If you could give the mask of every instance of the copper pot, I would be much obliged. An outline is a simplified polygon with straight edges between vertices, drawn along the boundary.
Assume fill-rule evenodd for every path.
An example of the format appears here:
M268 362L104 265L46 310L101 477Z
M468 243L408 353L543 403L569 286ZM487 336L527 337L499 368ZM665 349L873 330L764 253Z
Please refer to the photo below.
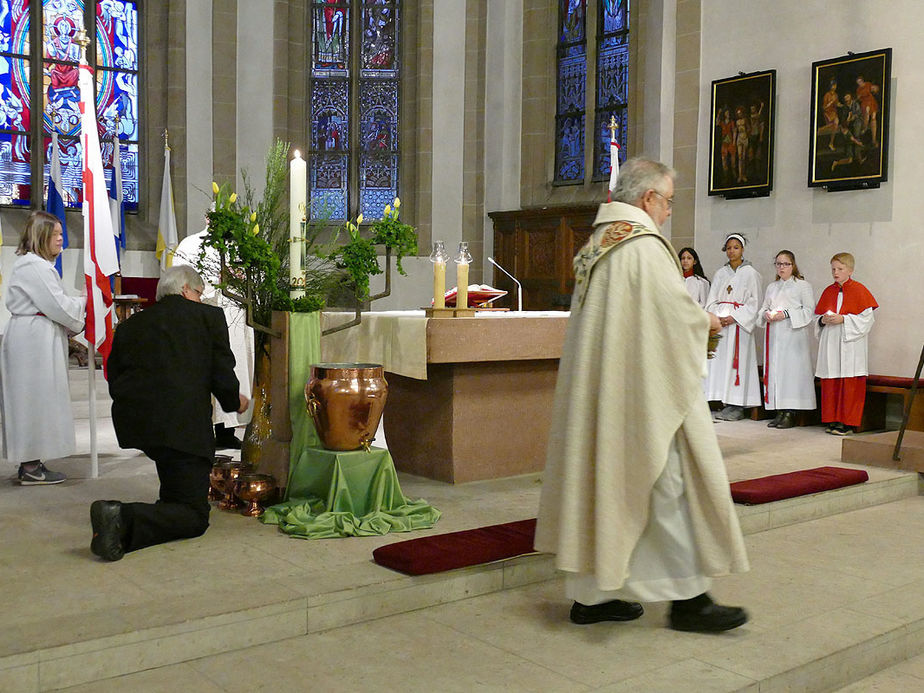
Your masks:
M219 465L224 462L232 462L232 456L217 454L214 457L214 461L212 469L210 473L210 483L208 497L209 502L222 500L223 494L221 483L221 471Z
M312 365L310 378L305 388L306 405L322 443L327 450L348 451L362 448L368 450L375 435L385 404L387 393L387 386L382 365L365 363L330 363Z
M233 461L223 461L213 466L211 477L216 480L216 487L225 494L217 506L222 510L238 510L243 506L234 494L236 479L242 474L251 471L251 467L243 462Z

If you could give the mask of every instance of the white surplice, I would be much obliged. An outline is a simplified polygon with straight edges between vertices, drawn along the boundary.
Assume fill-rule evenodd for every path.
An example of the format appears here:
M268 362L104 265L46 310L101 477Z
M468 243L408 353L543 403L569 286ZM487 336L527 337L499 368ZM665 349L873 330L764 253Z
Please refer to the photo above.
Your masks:
M814 320L814 296L811 284L802 279L792 277L787 280L777 280L768 285L758 317L758 325L765 326L764 350L765 410L810 410L816 408L816 399L809 340L810 326ZM767 311L788 312L789 318L767 322L766 315Z
M708 299L710 288L710 284L708 280L702 277L696 275L692 275L684 278L686 288L691 297L702 307L705 307Z
M86 299L66 295L60 278L53 263L32 252L17 258L5 283L5 304L11 315L0 348L0 400L2 412L4 458L16 462L52 459L68 456L76 451L75 433L68 381L68 335L83 331Z
M254 330L246 324L246 313L236 304L222 294L212 283L214 277L202 276L205 286L201 298L202 302L222 308L228 326L231 349L235 359L234 371L240 384L240 394L252 400L252 386L254 375ZM206 230L199 233L184 238L176 248L173 264L196 267ZM246 424L252 419L252 405L243 413L225 412L213 398L213 423L233 427ZM217 252L214 248L207 248L206 267L219 267L219 258Z
M705 386L706 400L719 400L727 405L746 406L759 406L761 398L758 375L754 334L761 295L761 276L748 261L743 261L736 271L727 263L715 273L705 309L720 317L732 316L736 321L722 329L721 336L714 358L710 360Z

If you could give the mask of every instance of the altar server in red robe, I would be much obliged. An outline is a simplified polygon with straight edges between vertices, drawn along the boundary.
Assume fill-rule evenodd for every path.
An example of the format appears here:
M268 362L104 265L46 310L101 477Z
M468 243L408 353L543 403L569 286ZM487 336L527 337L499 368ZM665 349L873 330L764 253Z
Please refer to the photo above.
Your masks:
M878 307L876 300L864 285L852 279L855 261L851 253L841 252L831 258L832 275L835 281L824 290L814 311L817 316L816 329L819 339L816 375L821 381L822 421L828 424L826 432L835 435L847 435L860 424L863 412L868 371L868 335L874 323L873 311Z

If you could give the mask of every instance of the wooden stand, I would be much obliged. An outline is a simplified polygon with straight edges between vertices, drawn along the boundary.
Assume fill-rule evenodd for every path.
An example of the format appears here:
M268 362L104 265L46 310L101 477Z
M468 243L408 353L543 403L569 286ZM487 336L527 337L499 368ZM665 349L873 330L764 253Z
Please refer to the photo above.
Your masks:
M423 307L427 318L442 318L465 317L475 317L476 308L463 308L449 307L443 308Z

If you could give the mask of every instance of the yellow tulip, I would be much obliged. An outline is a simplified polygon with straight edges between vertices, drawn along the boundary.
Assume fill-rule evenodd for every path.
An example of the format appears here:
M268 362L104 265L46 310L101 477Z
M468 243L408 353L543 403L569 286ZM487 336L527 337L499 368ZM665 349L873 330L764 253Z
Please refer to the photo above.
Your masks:
M255 236L256 235L259 233L259 224L255 224L252 230L252 232Z
M236 193L232 193L229 198L229 202L233 204L236 200L237 199L237 195Z
M250 220L252 221L256 221L256 216L257 218L256 212L252 212L250 216Z
M363 216L364 215L360 214L357 219L357 225L358 225L362 224L363 220Z
M213 194L218 194L220 189L217 183L213 181L212 184Z
M400 207L400 200L397 196L394 201L394 208L397 209Z
M384 214L386 217L390 215L391 210L391 206L390 205L386 205L384 209Z

